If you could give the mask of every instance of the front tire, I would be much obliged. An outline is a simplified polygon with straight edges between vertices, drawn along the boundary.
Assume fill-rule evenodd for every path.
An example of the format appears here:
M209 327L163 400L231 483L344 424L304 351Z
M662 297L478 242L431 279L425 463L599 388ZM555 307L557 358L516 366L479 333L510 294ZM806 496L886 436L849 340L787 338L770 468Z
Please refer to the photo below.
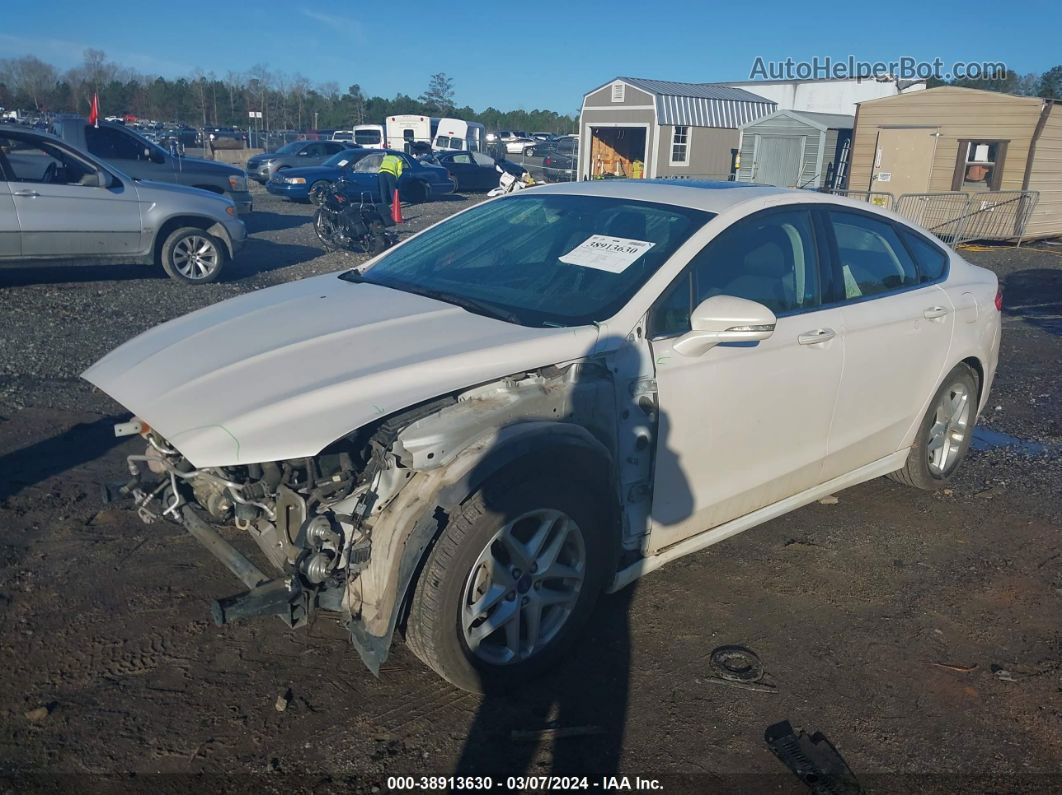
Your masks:
M550 668L576 642L601 592L611 556L608 546L608 528L602 518L610 514L593 496L595 491L569 477L539 474L542 470L521 465L491 479L453 514L431 552L415 587L405 632L408 645L420 659L453 685L474 693L518 685Z
M326 180L316 180L310 187L308 191L308 200L314 205L319 206L323 203L325 193L331 184Z
M969 450L976 421L978 405L978 376L967 364L959 364L949 372L930 403L916 436L904 468L893 473L889 477L903 484L925 490L936 490L947 484Z
M194 284L201 284L213 282L218 278L228 257L224 244L217 238L201 229L193 227L184 227L173 231L164 241L161 251L161 263L168 276L178 282Z

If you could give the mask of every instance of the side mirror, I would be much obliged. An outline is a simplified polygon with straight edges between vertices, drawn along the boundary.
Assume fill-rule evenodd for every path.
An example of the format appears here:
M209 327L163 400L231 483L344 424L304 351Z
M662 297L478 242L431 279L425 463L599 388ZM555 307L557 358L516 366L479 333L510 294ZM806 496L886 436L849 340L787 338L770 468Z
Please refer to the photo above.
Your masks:
M672 348L680 354L687 356L698 356L720 343L753 342L764 340L772 336L776 323L776 317L769 308L756 302L731 296L720 295L708 298L696 307L691 317L691 330L677 340Z

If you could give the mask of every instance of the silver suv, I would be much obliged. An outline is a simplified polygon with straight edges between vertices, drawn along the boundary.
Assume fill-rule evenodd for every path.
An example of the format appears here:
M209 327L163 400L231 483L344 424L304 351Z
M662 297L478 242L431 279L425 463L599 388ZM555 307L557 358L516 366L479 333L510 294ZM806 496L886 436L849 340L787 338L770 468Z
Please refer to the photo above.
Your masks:
M246 240L246 230L230 198L195 188L134 179L49 135L29 131L4 129L0 131L0 264L29 264L51 262L78 264L128 263L133 264L161 264L169 276L180 282L203 283L214 281Z
M267 183L274 174L287 168L319 165L332 156L350 147L350 143L343 141L312 141L301 140L288 143L276 151L256 155L247 161L247 175L262 184Z

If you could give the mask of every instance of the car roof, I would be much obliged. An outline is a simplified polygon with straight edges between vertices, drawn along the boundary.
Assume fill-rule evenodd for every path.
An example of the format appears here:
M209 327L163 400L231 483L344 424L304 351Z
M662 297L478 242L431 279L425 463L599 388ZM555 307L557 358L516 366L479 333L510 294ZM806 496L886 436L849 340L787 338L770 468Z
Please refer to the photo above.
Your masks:
M548 184L534 187L534 192L610 197L667 204L698 209L718 214L744 203L760 199L776 199L770 204L779 205L800 203L807 204L833 204L881 216L915 229L923 228L892 211L875 206L867 202L838 195L805 189L785 188L741 182L688 180L682 179L607 179Z

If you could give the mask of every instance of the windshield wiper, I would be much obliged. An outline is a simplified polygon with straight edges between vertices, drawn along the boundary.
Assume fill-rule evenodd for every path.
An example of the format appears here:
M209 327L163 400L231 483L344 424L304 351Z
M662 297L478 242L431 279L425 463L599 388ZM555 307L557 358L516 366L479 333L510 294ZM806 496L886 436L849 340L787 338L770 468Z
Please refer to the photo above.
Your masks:
M527 324L516 314L500 308L491 303L472 298L461 296L456 296L440 291L418 287L414 290L409 290L431 298L458 306L474 313L520 325Z

